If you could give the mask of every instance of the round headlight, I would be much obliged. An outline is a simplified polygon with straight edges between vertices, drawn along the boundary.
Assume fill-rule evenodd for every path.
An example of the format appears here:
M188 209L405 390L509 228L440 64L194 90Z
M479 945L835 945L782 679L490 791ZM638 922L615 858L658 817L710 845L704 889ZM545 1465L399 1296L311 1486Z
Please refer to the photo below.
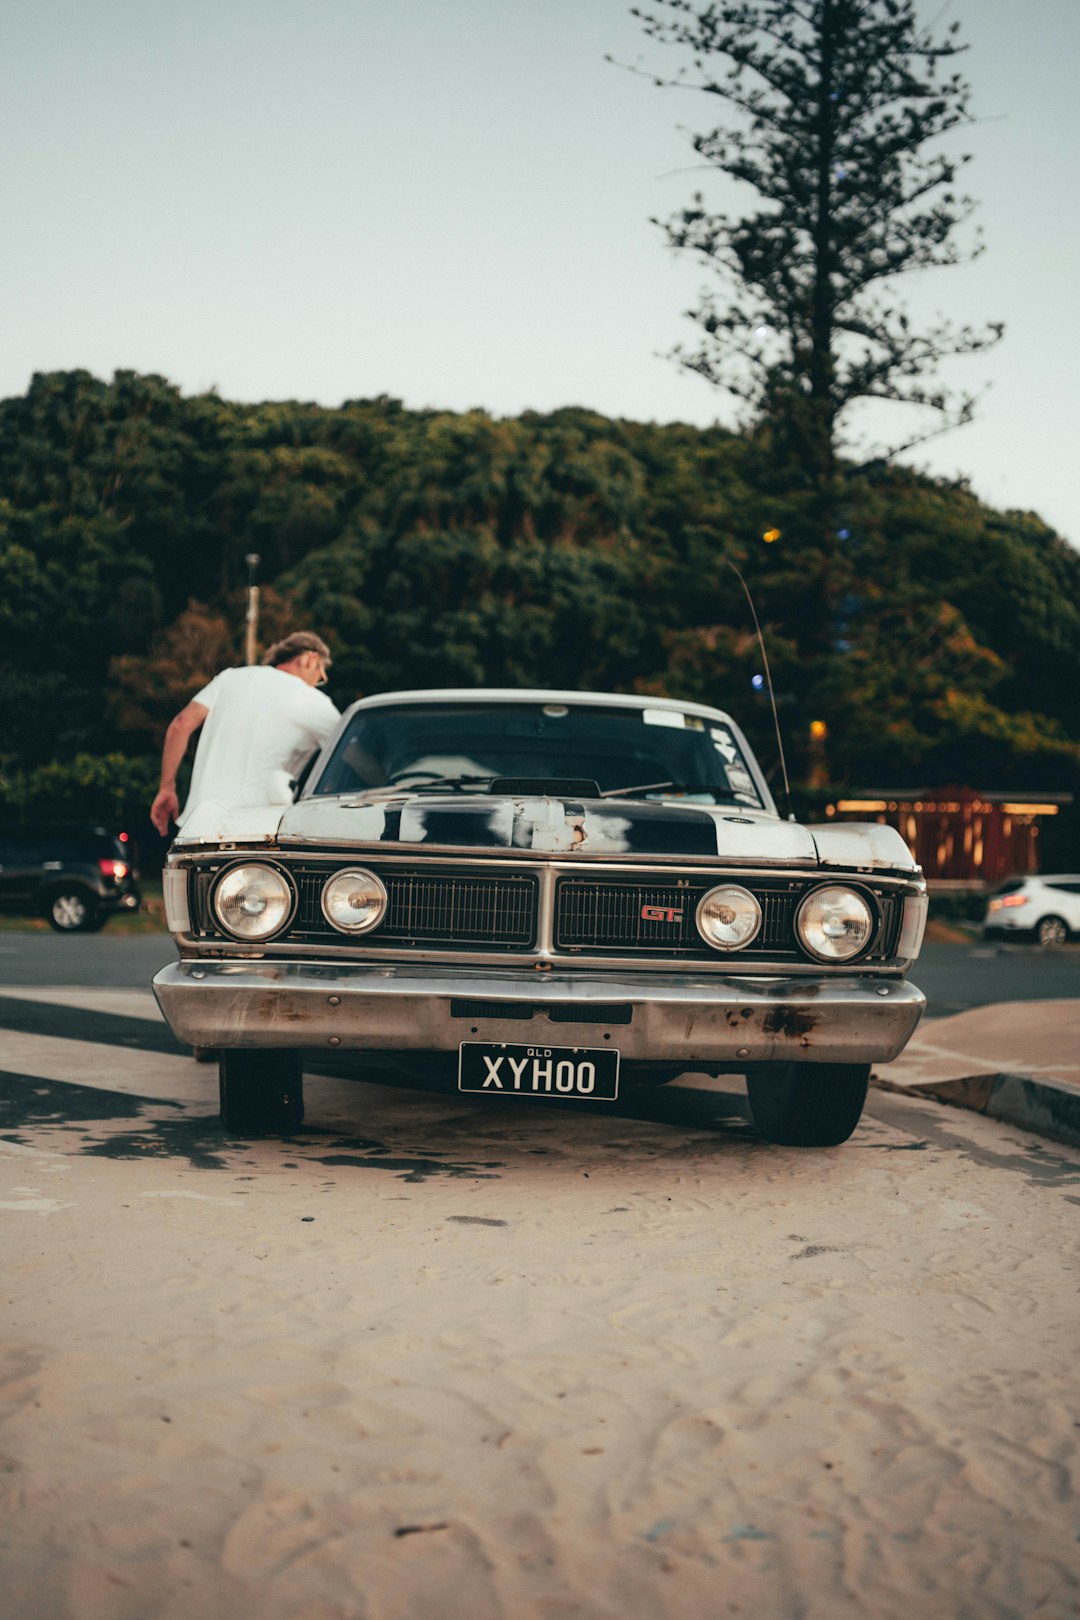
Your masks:
M846 961L858 955L869 944L875 929L875 915L867 899L857 891L840 885L827 885L814 890L805 898L798 912L796 925L801 942L811 954L823 961Z
M737 951L749 944L759 932L762 916L760 905L752 893L738 885L726 885L709 890L698 903L696 915L697 928L706 943L719 950Z
M371 930L383 919L387 906L387 893L383 884L375 874L363 869L348 869L335 873L324 886L321 898L323 914L333 927L345 933L358 934Z
M288 919L293 903L293 891L282 873L273 867L254 863L245 863L228 870L217 885L213 900L214 913L225 930L243 940L263 940L278 932Z

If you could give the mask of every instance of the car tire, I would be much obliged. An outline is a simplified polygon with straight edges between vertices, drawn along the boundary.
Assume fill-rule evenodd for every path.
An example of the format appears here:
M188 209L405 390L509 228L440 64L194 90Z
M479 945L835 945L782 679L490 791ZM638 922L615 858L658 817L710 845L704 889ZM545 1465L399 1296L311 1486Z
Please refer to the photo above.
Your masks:
M1035 936L1039 945L1046 947L1057 947L1065 944L1069 937L1069 927L1061 917L1054 915L1049 915L1040 919L1035 928Z
M219 1059L219 1099L221 1123L229 1133L246 1137L292 1134L301 1125L304 1116L302 1063L299 1051L228 1050L221 1052Z
M44 910L46 920L51 928L61 933L91 932L101 928L103 922L96 899L89 891L73 885L55 890L47 897Z
M857 1126L865 1103L870 1073L870 1065L784 1063L763 1065L747 1073L748 1100L754 1123L761 1135L771 1143L787 1146L824 1147L838 1146L849 1138Z

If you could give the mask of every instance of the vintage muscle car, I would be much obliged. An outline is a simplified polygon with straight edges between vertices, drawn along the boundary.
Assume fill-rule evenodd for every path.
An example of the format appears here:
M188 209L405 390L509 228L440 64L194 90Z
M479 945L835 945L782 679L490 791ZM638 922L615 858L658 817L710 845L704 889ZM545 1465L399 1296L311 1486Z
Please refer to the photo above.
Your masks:
M167 1021L183 1041L220 1050L221 1120L238 1135L290 1132L301 1122L303 1057L352 1048L423 1078L450 1069L461 1091L506 1102L561 1100L595 1111L637 1085L664 1082L685 1071L745 1075L754 1123L771 1142L835 1146L849 1136L861 1116L871 1065L898 1056L919 1021L926 999L904 977L921 944L927 905L923 876L896 830L875 823L804 826L781 818L748 743L728 714L696 703L625 695L533 690L432 690L379 694L350 706L292 807L228 809L209 803L194 808L171 850L164 881L166 911L180 954L153 982Z

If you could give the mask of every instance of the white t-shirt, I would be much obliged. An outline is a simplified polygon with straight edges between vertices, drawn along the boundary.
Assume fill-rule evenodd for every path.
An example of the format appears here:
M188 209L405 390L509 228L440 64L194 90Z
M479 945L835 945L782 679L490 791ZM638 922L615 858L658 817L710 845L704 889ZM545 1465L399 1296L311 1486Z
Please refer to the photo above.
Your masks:
M209 710L199 735L188 798L178 821L181 825L197 804L209 800L227 806L289 804L292 800L291 783L312 753L330 737L340 716L330 698L298 677L267 665L226 668L192 699Z

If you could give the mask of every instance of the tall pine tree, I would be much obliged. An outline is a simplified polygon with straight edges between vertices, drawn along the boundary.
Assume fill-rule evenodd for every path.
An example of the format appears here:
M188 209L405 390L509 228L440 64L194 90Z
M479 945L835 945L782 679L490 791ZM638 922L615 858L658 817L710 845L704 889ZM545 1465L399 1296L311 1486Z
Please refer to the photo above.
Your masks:
M755 419L771 424L774 443L803 487L824 495L835 477L842 416L860 399L902 401L937 413L935 431L968 420L974 401L948 392L934 377L942 359L983 349L999 337L1003 328L939 325L917 332L893 294L893 279L912 270L955 264L981 250L959 244L955 235L975 205L953 188L967 157L927 150L956 127L969 123L969 88L954 67L957 24L937 43L919 26L910 0L658 0L651 10L634 10L649 37L689 52L690 62L670 78L652 74L658 84L692 87L727 104L731 116L724 124L692 138L702 161L756 191L760 206L738 218L711 212L700 194L665 226L672 246L689 251L719 273L720 291L707 291L693 315L702 332L696 349L676 351L681 363L746 401Z

